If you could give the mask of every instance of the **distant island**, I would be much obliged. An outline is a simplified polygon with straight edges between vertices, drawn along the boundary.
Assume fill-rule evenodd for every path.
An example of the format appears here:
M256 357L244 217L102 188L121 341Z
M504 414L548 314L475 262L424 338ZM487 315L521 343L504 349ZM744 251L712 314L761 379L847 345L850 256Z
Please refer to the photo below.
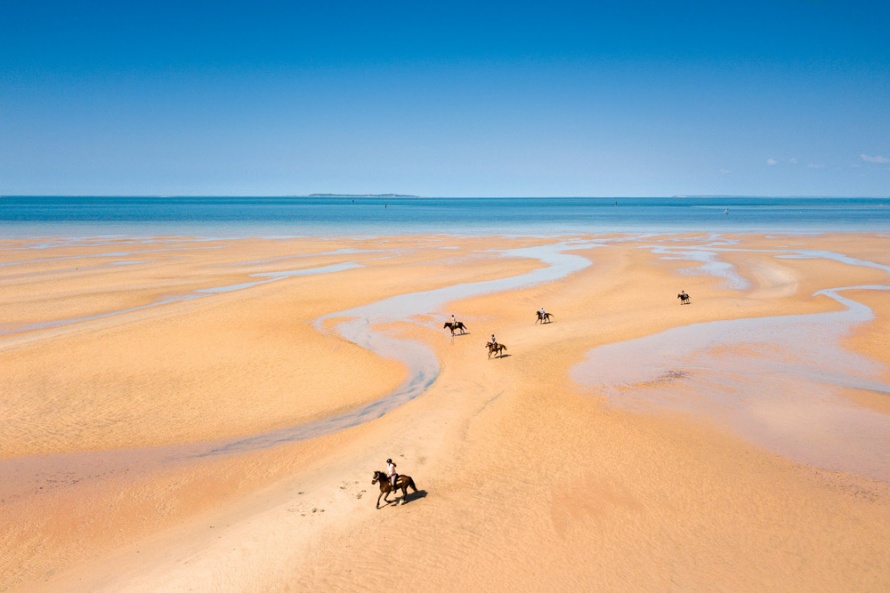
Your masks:
M415 198L420 197L415 195L390 193L378 194L346 194L324 193L313 193L305 197L321 197L344 198Z

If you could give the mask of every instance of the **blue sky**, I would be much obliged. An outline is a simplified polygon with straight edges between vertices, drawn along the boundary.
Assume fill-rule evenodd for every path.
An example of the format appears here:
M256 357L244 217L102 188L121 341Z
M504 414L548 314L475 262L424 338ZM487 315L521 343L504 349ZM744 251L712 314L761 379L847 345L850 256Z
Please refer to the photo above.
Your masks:
M293 3L279 2L60 2L0 0L0 194L193 195L294 195L312 193L405 193L429 196L565 196L780 195L890 196L890 3L822 0L724 2L595 2L423 3L398 1Z

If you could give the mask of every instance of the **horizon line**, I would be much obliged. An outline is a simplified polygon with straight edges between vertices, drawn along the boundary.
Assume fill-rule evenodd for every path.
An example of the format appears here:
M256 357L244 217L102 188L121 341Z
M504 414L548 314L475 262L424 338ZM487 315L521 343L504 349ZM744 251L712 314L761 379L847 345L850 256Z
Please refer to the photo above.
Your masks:
M370 194L372 193L355 194L327 193L295 194L259 194L255 195L237 194L119 194L115 193L101 194L0 194L0 199L11 198L139 198L165 199L188 198L237 198L258 199L281 198L360 198L445 199L691 199L714 198L804 199L890 199L890 195L885 196L867 195L768 195L746 194L714 194L630 195L482 195L463 196L443 195L426 195L391 193Z

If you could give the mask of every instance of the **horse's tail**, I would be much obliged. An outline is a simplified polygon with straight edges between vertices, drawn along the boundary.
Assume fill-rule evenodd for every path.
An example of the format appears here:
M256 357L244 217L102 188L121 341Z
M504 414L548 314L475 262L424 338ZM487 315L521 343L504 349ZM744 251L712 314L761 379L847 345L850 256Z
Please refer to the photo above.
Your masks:
M414 478L408 477L409 483L408 481L408 486L414 491L412 492L417 492L418 490L413 479Z

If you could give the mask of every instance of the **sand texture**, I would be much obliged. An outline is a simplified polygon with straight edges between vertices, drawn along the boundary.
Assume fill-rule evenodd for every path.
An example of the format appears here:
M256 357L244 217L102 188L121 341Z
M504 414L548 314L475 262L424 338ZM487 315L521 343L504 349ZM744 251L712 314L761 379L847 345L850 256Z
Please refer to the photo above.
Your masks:
M529 238L439 236L208 241L166 236L152 240L0 241L0 592L130 592L475 591L890 592L890 237L883 235L684 235ZM390 456L417 484L403 505L380 503L371 478ZM507 348L504 357L489 357L484 345L493 333ZM469 333L454 336L441 327L454 313ZM551 323L535 323L540 307L555 315ZM675 297L682 288L692 296L687 306Z

